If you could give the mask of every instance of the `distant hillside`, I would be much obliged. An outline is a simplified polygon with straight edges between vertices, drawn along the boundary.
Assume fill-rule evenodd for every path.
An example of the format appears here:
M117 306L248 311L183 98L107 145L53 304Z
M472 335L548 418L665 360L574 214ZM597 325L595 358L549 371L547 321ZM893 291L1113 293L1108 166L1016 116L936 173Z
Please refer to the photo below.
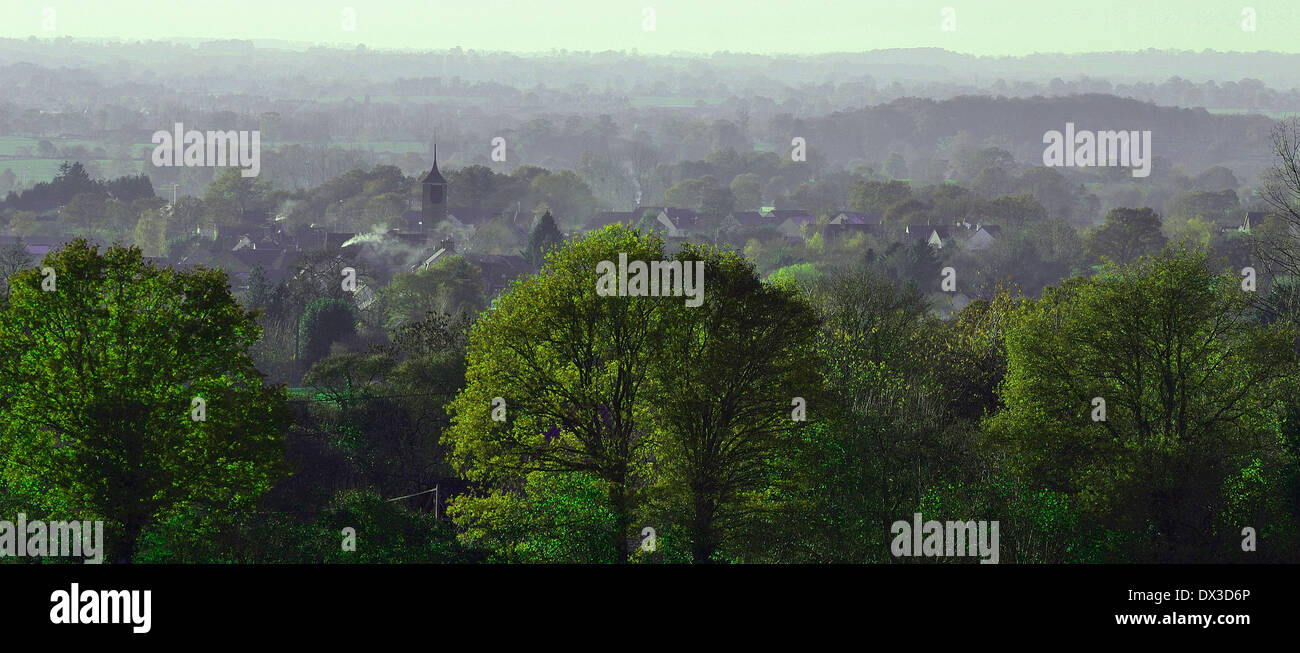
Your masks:
M882 160L891 152L940 153L962 132L977 144L1000 147L1012 153L1019 161L1041 166L1044 132L1064 129L1066 122L1074 122L1079 130L1152 130L1154 154L1194 172L1222 164L1249 179L1270 162L1268 136L1275 121L1260 115L1215 115L1204 110L1165 107L1107 95L1090 94L1069 97L1015 99L983 97L962 97L941 101L910 98L866 108L798 121L791 127L824 151L831 161Z

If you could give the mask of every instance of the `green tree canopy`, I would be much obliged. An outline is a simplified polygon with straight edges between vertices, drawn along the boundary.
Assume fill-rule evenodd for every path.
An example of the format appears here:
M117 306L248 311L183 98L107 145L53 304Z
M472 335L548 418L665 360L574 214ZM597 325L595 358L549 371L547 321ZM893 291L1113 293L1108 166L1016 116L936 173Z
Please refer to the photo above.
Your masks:
M1120 207L1112 209L1107 213L1104 224L1091 231L1086 238L1086 247L1094 262L1104 257L1117 263L1130 263L1142 255L1158 252L1165 244L1166 240L1161 230L1161 218L1150 208L1133 209Z
M654 358L651 413L663 435L661 455L656 456L668 485L681 497L695 563L710 562L726 542L744 513L746 497L764 490L770 480L770 460L797 446L796 435L804 420L794 420L793 409L801 409L806 417L808 402L820 403L820 381L812 342L818 329L818 317L793 284L767 284L760 281L751 263L735 252L687 243L675 258L687 265L703 260L708 293L702 306L692 307L669 300L664 307L667 341Z
M659 297L613 297L596 295L598 262L605 261L662 259L662 239L612 224L559 251L540 274L521 281L499 297L494 308L484 313L471 332L466 386L449 405L453 422L445 437L453 465L471 481L499 486L516 482L530 471L583 472L604 482L616 526L608 543L615 559L625 559L636 470L644 461L648 439L642 411L649 363L661 338ZM498 397L505 401L504 421L491 418Z
M283 388L267 388L247 353L261 330L230 294L224 272L201 268L179 271L144 264L139 249L114 247L103 253L80 239L46 256L41 265L53 271L49 277L39 269L23 270L12 277L9 305L0 315L0 387L5 388L5 400L0 403L0 457L6 482L39 485L45 508L66 517L98 518L106 520L106 544L115 560L130 561L141 531L181 503L222 511L246 510L280 473L283 457L280 438L288 420ZM195 421L195 397L205 401L203 420Z
M1058 289L1049 289L1040 300L1023 303L1006 338L1008 369L1000 396L1008 409L994 418L995 431L1010 442L1016 467L1039 486L1063 490L1097 526L1134 541L1131 545L1164 561L1186 561L1211 554L1217 536L1231 540L1241 526L1220 522L1226 482L1254 462L1273 466L1282 454L1276 428L1282 401L1295 367L1294 328L1282 325L1260 326L1251 311L1252 294L1242 291L1238 277L1210 273L1203 254L1171 249L1157 257L1122 267L1110 265L1093 278L1074 278ZM1104 401L1104 420L1097 421L1098 398Z

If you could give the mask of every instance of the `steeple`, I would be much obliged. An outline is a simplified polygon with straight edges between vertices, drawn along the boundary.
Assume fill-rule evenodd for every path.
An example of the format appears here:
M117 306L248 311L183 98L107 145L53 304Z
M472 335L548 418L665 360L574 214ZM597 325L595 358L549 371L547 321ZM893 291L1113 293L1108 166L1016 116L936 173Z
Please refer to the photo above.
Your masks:
M446 181L439 171L437 163L437 146L435 142L434 147L434 162L431 170L422 182L426 184L431 183L440 183L445 185Z
M422 180L421 225L421 231L428 231L444 220L446 216L446 192L447 182L438 169L437 160L436 141L434 147L434 161L432 169Z

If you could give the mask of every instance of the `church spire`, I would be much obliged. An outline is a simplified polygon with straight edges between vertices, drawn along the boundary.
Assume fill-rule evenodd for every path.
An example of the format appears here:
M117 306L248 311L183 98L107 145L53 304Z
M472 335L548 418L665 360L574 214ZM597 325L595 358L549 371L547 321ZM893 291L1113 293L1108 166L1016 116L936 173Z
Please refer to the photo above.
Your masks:
M421 182L425 184L436 183L445 184L446 182L445 178L440 173L437 162L437 145L435 141L434 146L434 162L431 170Z
M447 182L438 169L437 160L437 142L435 137L434 148L434 161L431 170L423 179L421 185L421 231L428 231L445 220L447 214L446 199Z

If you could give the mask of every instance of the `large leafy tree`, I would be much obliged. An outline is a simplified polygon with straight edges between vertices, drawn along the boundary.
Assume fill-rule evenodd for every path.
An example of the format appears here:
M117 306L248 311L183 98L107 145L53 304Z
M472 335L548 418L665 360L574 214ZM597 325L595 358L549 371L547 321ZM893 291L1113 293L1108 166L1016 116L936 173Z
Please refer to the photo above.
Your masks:
M819 324L814 310L798 293L797 284L771 285L760 281L751 263L735 252L685 244L676 258L686 265L703 260L707 292L703 305L694 308L668 298L664 307L668 341L655 358L653 413L664 440L661 460L668 481L682 494L695 563L711 561L744 511L744 496L762 490L771 479L771 459L794 446L801 422L794 419L792 403L806 414L808 402L819 403L821 386L812 343Z
M573 171L566 170L552 173L546 172L535 177L530 184L530 192L534 207L544 204L564 219L581 219L581 216L588 216L596 209L598 202L585 182Z
M130 561L140 532L169 513L186 507L231 512L247 507L277 478L282 462L280 435L288 422L283 388L267 388L247 353L261 330L230 294L225 273L209 269L178 271L145 264L139 249L114 247L103 253L79 239L48 255L41 264L55 273L49 278L39 268L20 272L12 277L9 305L0 315L0 457L7 483L41 486L46 509L61 509L79 517L105 519L108 550L117 561ZM195 413L195 397L206 402L202 416Z
M1277 430L1289 377L1294 371L1294 329L1280 324L1261 326L1251 311L1251 293L1241 291L1239 277L1210 273L1204 255L1169 249L1159 256L1126 267L1109 266L1093 279L1075 278L1020 308L1006 337L1008 369L1000 394L1007 409L993 419L994 432L1008 440L1016 468L1039 486L1064 492L1099 530L1129 540L1130 553L1162 560L1204 559L1242 524L1220 524L1226 483L1254 464L1273 468L1284 456ZM1098 419L1096 397L1105 401L1104 421Z
M101 195L94 193L81 193L72 198L62 209L60 213L60 222L70 231L91 236L96 229L103 227L104 209L104 200Z
M1104 224L1090 232L1085 240L1090 255L1096 260L1103 257L1118 263L1129 263L1143 255L1158 252L1164 245L1166 240L1161 230L1161 220L1159 215L1150 208L1133 209L1120 207L1112 209L1106 215Z
M470 338L466 386L449 405L453 422L444 439L451 447L451 461L470 480L500 489L514 485L528 472L582 472L603 482L614 520L608 543L615 559L627 559L626 541L641 467L648 450L643 411L648 369L661 338L660 298L597 296L598 262L617 261L622 253L630 260L662 260L662 239L613 224L554 254L541 274L514 284L474 326ZM505 420L492 419L497 397L505 401Z
M856 181L850 185L848 192L848 200L849 208L855 211L884 211L896 204L912 197L911 186L906 182L894 180L890 181Z
M428 268L410 272L402 272L396 275L390 283L379 292L387 327L392 328L422 319L427 312L453 315L462 313L473 316L487 305L485 286L481 269L462 256L454 255L440 258Z
M803 433L800 445L773 459L781 469L782 484L774 499L776 514L770 525L774 545L768 548L773 561L790 560L813 562L880 562L888 559L888 524L912 513L927 489L952 467L959 448L943 424L943 389L937 386L930 371L944 343L936 337L938 326L921 294L913 287L901 287L866 265L838 271L819 282L811 297L822 320L816 343L821 362L820 373L828 399L822 402Z
M244 212L257 209L265 209L268 205L268 197L271 191L270 184L265 178L244 177L242 169L229 167L221 170L216 174L204 197L204 204L221 205L234 214L223 216L233 220L242 216Z

